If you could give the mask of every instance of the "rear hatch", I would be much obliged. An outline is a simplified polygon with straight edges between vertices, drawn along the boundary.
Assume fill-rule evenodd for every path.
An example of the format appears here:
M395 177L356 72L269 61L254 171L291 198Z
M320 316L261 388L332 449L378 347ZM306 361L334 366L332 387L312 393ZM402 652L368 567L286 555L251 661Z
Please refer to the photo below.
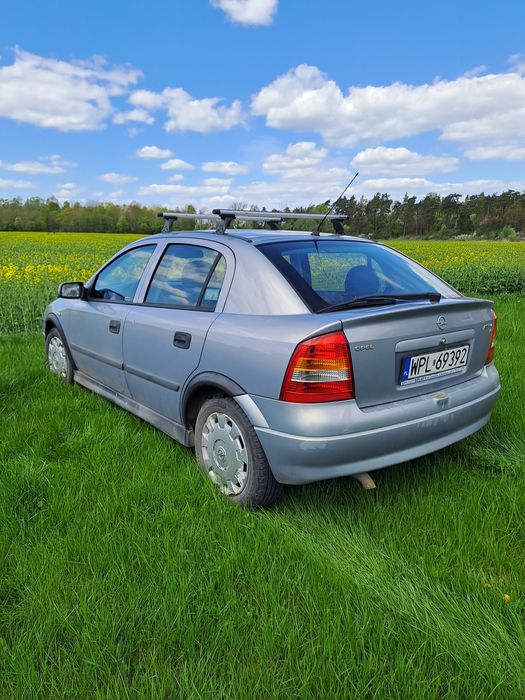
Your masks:
M438 303L421 302L401 303L394 306L376 307L338 312L350 348L354 377L356 401L363 408L433 392L466 381L482 371L490 342L492 324L491 301L458 298L442 300Z

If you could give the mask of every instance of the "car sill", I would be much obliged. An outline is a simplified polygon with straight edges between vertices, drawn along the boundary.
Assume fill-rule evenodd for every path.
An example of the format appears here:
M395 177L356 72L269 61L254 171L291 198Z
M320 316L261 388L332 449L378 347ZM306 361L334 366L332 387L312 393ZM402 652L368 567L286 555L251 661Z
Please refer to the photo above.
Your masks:
M192 447L194 443L193 431L188 430L182 425L161 415L149 408L109 388L84 374L84 373L78 370L74 372L74 381L80 385L96 393L109 401L133 414L149 423L182 444L187 447Z

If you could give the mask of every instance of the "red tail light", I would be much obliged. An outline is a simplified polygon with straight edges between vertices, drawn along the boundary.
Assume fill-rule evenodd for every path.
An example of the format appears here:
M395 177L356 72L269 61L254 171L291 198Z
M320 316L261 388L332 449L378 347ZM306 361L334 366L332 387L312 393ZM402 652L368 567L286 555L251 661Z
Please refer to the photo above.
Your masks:
M341 330L301 342L294 351L286 372L281 392L281 400L291 402L310 403L335 401L354 398L354 392L352 368L349 350L345 335Z
M494 357L494 351L495 341L497 326L497 317L494 311L492 309L493 322L491 335L489 349L485 360L485 364L488 364L492 362Z

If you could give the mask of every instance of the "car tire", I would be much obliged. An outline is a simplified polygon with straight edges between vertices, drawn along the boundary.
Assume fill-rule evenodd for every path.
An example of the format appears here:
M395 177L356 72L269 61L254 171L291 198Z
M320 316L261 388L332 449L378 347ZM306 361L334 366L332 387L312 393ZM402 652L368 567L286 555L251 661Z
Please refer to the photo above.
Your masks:
M197 460L203 472L234 502L243 507L250 508L265 508L270 506L280 497L283 487L274 477L255 431L246 415L234 400L229 398L211 398L203 403L199 411L195 426L195 449Z
M65 383L73 383L73 373L74 369L70 354L64 339L57 328L52 328L47 334L45 342L45 353L47 366L50 371L60 377Z

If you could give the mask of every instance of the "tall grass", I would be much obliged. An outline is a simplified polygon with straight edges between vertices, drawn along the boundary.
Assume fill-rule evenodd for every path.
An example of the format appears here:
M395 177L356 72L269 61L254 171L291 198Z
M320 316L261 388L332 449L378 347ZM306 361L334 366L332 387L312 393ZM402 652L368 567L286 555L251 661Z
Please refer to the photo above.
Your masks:
M399 698L522 700L525 695L525 582L522 565L525 560L525 426L522 406L525 383L520 355L525 342L523 297L496 299L499 320L496 359L504 386L491 423L476 435L452 447L419 460L376 472L377 491L365 493L352 478L288 489L278 507L267 513L244 512L229 504L199 472L192 453L149 426L77 386L64 386L44 370L40 336L2 336L0 345L0 698Z

